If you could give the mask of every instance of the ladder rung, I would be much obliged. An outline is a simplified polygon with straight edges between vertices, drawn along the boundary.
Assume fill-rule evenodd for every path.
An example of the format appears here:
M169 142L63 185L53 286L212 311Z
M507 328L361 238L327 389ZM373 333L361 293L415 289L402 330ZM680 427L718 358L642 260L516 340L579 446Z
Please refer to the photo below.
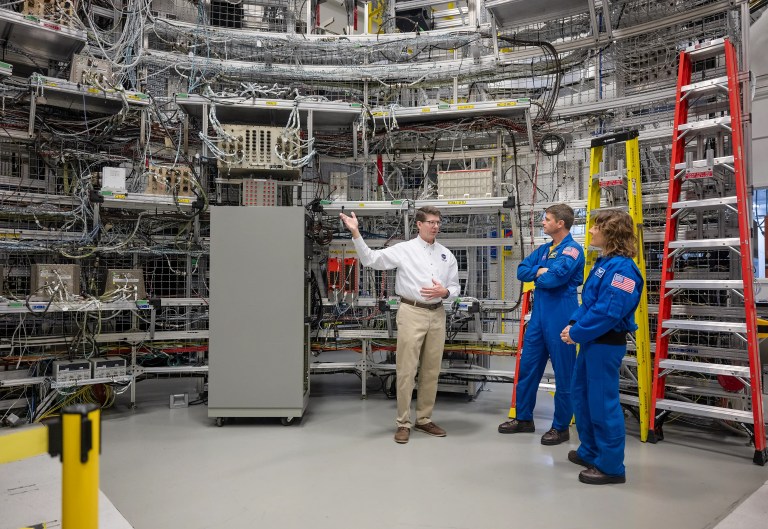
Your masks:
M744 395L744 393L734 392L729 392L725 390L715 381L718 387L709 386L687 385L682 385L678 383L669 383L670 378L667 378L667 387L676 393L686 395L691 395L707 397L714 397L728 399L741 399Z
M747 366L738 366L722 364L696 362L687 360L669 359L664 359L659 361L659 368L698 373L703 373L713 375L724 375L750 378L750 368Z
M716 56L723 55L724 51L724 38L719 38L703 43L699 43L685 49L685 51L693 61L699 61Z
M732 165L734 162L734 158L731 154L730 156L717 157L713 160L715 166L724 165ZM691 165L692 168L707 168L707 160L705 159L703 160L694 160ZM675 165L675 171L686 169L686 162L682 162Z
M611 210L627 212L629 211L629 206L627 205L622 205L618 206L606 206L597 208L593 208L589 210L593 215L595 212Z
M620 395L620 402L623 404L627 404L636 406L640 405L639 397L635 395L631 395L622 393Z
M666 329L691 330L718 332L746 333L746 323L732 322L709 321L693 320L682 320L670 319L662 322L662 327Z
M701 133L726 127L730 127L731 121L731 116L725 116L723 117L715 118L682 124L678 126L678 130L682 132L685 131L689 131L692 133Z
M710 79L686 85L681 88L681 93L693 92L698 95L720 90L724 88L727 90L728 79L726 75L718 78Z
M716 239L690 239L674 241L670 241L668 245L671 248L705 248L728 247L740 247L740 242L738 238L730 238Z
M720 206L734 205L737 203L737 199L736 195L731 197L722 197L699 200L694 200L675 202L671 205L673 210L681 209L704 208L710 208Z
M709 406L695 403L679 401L668 399L656 400L656 408L685 414L746 423L754 423L752 411L738 410L713 406Z
M704 290L716 290L739 289L743 289L744 287L742 280L680 280L674 279L666 282L666 288L671 289L675 288L693 290L699 289Z
M724 348L704 346L679 344L670 344L668 347L668 354L678 356L683 356L699 358L715 358L721 360L727 360L737 362L746 362L748 359L746 350ZM652 344L651 351L655 353L655 344Z

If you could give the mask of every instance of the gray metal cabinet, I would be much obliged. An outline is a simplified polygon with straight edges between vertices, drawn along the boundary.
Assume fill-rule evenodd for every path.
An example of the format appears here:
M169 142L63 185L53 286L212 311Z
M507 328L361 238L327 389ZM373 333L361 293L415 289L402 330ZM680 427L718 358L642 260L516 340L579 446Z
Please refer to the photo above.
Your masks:
M309 396L308 355L305 320L305 283L304 210L300 207L211 207L211 248L209 398L208 416L216 419L220 426L226 417L281 417L286 424L303 415Z

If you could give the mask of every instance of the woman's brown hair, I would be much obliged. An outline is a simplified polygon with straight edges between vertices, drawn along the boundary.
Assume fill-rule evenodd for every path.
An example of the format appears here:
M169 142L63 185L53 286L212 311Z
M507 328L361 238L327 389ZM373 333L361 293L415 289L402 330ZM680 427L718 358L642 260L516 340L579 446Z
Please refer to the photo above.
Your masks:
M605 210L598 212L594 218L594 225L599 229L605 240L605 244L603 250L603 256L618 255L633 258L637 255L637 240L633 228L633 222L631 217L625 212L617 210Z

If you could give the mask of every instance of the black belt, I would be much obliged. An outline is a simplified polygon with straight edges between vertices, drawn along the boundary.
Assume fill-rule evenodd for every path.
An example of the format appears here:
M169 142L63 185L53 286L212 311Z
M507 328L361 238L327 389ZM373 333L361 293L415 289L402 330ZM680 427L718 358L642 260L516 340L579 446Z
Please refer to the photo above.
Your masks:
M595 343L601 344L612 345L626 345L626 339L627 331L609 331L604 334L596 339L595 338Z
M441 303L424 303L400 297L400 302L409 305L420 308L431 310L435 310L444 305Z

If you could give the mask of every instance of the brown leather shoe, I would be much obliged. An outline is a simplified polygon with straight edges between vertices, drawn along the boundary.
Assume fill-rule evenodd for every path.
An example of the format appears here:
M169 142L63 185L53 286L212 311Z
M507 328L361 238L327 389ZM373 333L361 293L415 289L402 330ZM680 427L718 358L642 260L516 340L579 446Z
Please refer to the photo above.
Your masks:
M535 426L534 421L520 421L516 419L512 419L503 423L498 426L498 432L503 434L526 433L530 433L535 432Z
M552 428L542 436L541 440L541 444L551 446L560 444L569 440L569 431L568 429L561 431L556 430L555 428Z
M395 433L394 438L395 442L399 444L404 444L409 442L410 429L406 427L398 427Z
M429 422L421 425L417 424L415 425L415 429L419 431L423 432L429 435L439 437L446 437L446 431L438 426L434 422Z
M592 468L590 467L594 466L588 463L579 456L576 450L571 450L568 454L568 460L573 463L588 468Z
M579 476L579 480L583 483L596 485L613 484L620 484L626 482L626 475L609 475L604 473L595 467L592 467L580 472Z

